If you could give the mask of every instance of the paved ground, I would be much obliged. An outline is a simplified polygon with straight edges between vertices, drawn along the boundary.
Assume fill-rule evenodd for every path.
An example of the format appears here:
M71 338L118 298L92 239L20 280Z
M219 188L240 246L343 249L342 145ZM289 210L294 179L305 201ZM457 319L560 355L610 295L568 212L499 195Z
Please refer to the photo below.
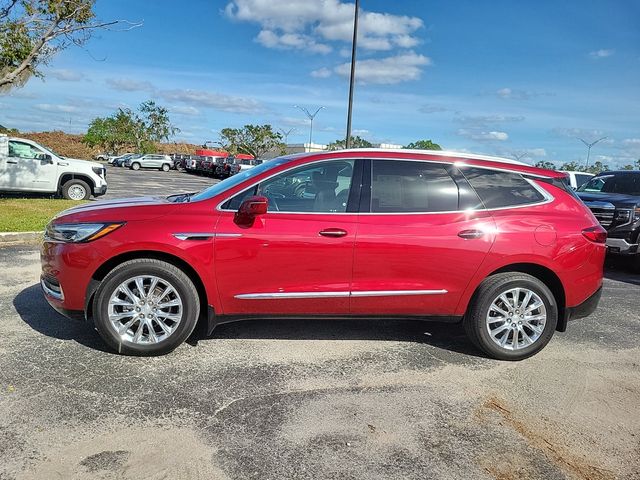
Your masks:
M220 181L209 177L201 176L173 170L168 172L146 169L134 171L127 168L115 167L105 164L107 168L107 177L108 187L107 194L98 200L136 196L159 195L167 195L199 191Z
M479 357L457 327L405 322L374 322L256 321L218 327L211 338L185 344L168 357L142 359L118 356L106 350L96 333L84 324L65 320L48 307L37 285L39 256L34 247L7 247L0 250L0 325L0 479L132 479L463 479L640 479L640 313L640 277L610 268L601 306L593 317L575 322L536 357L519 363L503 363Z

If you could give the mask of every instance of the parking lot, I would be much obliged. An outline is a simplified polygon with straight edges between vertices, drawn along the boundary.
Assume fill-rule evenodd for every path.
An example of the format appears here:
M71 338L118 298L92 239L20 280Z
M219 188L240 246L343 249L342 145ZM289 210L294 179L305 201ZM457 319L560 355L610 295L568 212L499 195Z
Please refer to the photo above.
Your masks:
M255 321L219 326L209 339L194 338L168 356L156 358L121 357L106 350L98 335L84 324L66 320L49 308L40 291L37 246L0 248L0 321L3 327L0 362L0 478L118 479L122 478L299 479L461 479L597 479L640 478L640 362L638 305L640 278L619 268L608 268L603 299L595 315L571 324L567 333L556 335L548 347L535 357L516 364L481 358L457 326L393 321Z
M467 340L460 326L404 321L253 321L219 326L209 338L196 335L170 355L157 358L121 357L107 350L95 331L84 324L65 319L50 308L40 292L38 246L25 245L0 248L0 321L3 326L0 362L0 479L23 478L107 479L111 478L294 479L422 479L426 478L531 479L589 479L640 478L640 349L638 345L640 276L626 270L621 262L608 262L603 300L594 316L574 322L537 356L516 364L485 359ZM143 195L163 195L200 190L218 181L181 172L137 171L108 167L108 198Z
M108 189L106 194L98 199L109 199L136 196L159 195L168 196L166 195L199 191L220 181L209 177L196 175L174 170L167 172L152 169L134 171L126 168L107 165L107 173Z

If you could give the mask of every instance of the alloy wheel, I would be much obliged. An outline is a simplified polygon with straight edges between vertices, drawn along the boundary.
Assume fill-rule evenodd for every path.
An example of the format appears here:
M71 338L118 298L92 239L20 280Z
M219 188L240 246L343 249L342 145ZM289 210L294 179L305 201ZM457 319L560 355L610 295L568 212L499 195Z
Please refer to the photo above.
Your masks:
M519 350L532 345L539 340L544 330L547 319L547 311L544 303L538 294L528 288L512 288L501 293L492 301L486 316L486 327L492 341L500 347L507 350Z
M152 344L164 341L173 334L183 318L183 302L178 292L170 282L157 276L149 275L142 275L130 278L121 283L113 292L108 303L108 312L109 324L122 339L135 344Z

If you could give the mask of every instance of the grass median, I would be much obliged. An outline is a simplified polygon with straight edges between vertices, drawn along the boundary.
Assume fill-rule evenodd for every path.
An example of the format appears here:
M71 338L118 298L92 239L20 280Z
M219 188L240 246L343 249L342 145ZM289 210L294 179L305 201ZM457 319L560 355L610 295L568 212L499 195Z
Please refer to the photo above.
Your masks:
M17 232L42 231L53 216L66 209L84 203L79 201L45 198L0 198L0 232Z

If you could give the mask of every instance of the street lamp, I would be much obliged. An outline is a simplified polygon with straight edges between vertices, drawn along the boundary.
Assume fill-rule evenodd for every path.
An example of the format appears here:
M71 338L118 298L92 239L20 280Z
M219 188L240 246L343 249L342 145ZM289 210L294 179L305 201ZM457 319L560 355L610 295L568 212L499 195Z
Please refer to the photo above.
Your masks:
M288 136L297 129L293 128L292 128L288 130L280 129L278 129L278 131L284 138L284 143L287 144L288 142Z
M318 107L314 113L312 115L310 112L307 108L296 105L294 105L294 108L298 108L299 109L309 118L310 122L309 148L310 152L311 151L312 139L313 125L313 121L315 117L319 112L321 110L325 108L326 107L322 106Z
M594 145L607 138L607 136L605 136L601 138L590 143L581 138L578 137L576 138L586 145L588 150L587 155L586 164L586 168L588 168L589 161L590 157L590 153L591 149Z
M350 148L351 140L352 111L355 77L356 56L357 38L359 7L359 0L355 0L354 24L353 31L352 51L351 60L350 84L349 91L347 126L345 145L346 150Z

